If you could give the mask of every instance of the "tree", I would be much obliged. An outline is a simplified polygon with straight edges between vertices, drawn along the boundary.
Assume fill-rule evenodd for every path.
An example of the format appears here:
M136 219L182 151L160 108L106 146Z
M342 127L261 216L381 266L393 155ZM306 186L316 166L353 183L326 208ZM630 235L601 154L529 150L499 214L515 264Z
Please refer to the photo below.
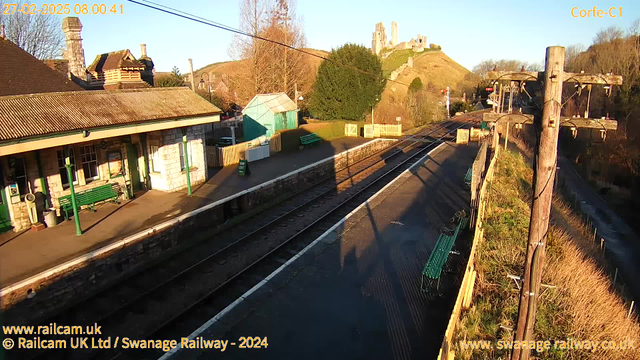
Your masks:
M421 80L420 77L417 77L413 79L409 87L409 91L411 92L415 92L421 89L422 89L423 85Z
M302 91L308 90L310 86L310 68L305 55L291 48L305 48L306 40L301 19L297 17L293 0L252 0L244 0L241 4L240 18L241 30L246 33L253 35L253 37L238 35L230 49L230 54L235 58L247 61L248 66L244 76L250 85L250 89L238 89L247 99L258 93L286 92L291 98L295 96L295 84ZM257 37L272 40L280 44L255 38Z
M410 114L414 127L420 126L437 121L445 117L446 112L446 108L439 104L439 100L442 96L432 84L421 89L413 91L410 90L408 94L406 107Z
M246 76L251 84L252 91L249 93L254 95L261 92L261 87L263 74L260 70L259 65L264 43L256 38L263 31L266 20L265 0L242 0L240 7L240 30L245 33L251 34L253 37L241 35L236 35L234 40L229 50L230 55L234 58L240 60L249 60L250 64Z
M0 24L5 25L6 37L18 46L38 59L44 59L59 58L62 53L62 49L64 42L64 37L60 23L57 18L53 15L39 13L31 15L16 11L12 14L8 15L3 15L4 9L2 0L0 0ZM11 1L11 4L17 4L16 10L28 7L32 3L20 1ZM5 1L4 5L8 5Z
M369 50L363 46L352 44L346 44L341 47L332 51L326 60L320 65L309 103L309 107L313 116L322 119L336 119L359 120L379 101L386 82L382 72L381 60Z
M618 27L612 26L598 32L593 40L594 44L600 44L604 43L611 42L617 39L622 39L624 36L624 31Z
M154 83L155 87L180 87L185 85L184 80L177 66L174 66L171 73L167 74L160 75L155 77Z

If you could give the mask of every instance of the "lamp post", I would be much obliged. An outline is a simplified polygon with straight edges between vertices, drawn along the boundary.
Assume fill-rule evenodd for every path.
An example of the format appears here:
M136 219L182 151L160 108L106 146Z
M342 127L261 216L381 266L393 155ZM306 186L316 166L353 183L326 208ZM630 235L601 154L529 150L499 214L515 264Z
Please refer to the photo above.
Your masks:
M372 126L374 123L374 110L375 102L372 106ZM377 96L375 100L376 102L377 103L379 99Z
M67 148L64 149L65 161L65 167L67 172L67 176L70 187L70 192L72 208L73 212L76 231L76 236L82 236L82 231L79 218L79 211L78 206L76 202L76 196L73 181L73 176L74 166L70 160L70 150Z
M207 84L207 88L209 96L209 100L210 102L212 101L211 96L211 91L209 75L209 74L205 72L201 74L201 79L199 83L203 86L205 86L205 83ZM206 74L207 79L206 82L205 81L203 78Z

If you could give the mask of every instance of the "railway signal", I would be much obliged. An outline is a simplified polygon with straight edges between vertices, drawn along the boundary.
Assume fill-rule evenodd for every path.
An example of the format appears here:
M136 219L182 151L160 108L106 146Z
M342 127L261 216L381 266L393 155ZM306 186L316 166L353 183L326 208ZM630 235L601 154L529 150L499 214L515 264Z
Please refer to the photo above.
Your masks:
M534 155L536 159L534 171L532 204L524 273L521 291L518 316L514 341L531 341L534 327L547 239L553 187L548 185L554 183L556 173L558 135L560 126L571 126L573 131L578 128L599 128L606 137L606 129L617 129L617 122L613 120L598 120L588 118L588 109L585 118L561 119L562 95L563 82L576 82L579 86L596 84L605 85L610 93L611 85L622 85L622 77L617 75L603 74L564 73L565 48L558 46L553 46L546 49L545 72L521 72L489 71L486 78L496 81L543 81L544 94L542 114L534 116L518 114L509 114L493 113L483 117L485 121L495 121L512 122L520 125L533 120L537 134L537 148ZM530 349L513 349L512 360L529 360ZM498 96L499 102L497 109L501 109L503 96Z

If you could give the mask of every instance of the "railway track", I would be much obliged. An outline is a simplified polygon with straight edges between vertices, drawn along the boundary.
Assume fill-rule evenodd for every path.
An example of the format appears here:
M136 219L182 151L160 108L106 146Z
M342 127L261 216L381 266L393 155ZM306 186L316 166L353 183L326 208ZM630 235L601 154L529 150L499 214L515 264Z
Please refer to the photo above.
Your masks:
M68 325L99 323L105 330L101 336L127 336L133 339L155 338L159 335L182 334L188 333L212 313L220 310L259 281L327 229L346 213L362 202L361 198L384 184L384 180L405 169L410 161L420 156L429 148L423 137L442 138L454 131L449 129L454 124L448 123L425 134L415 135L336 173L335 179L321 181L302 196L293 196L270 209L271 216L263 216L253 221L251 229L238 226L220 232L212 239L180 253L172 258L154 265L48 319L45 323L53 322ZM106 358L152 356L157 354L150 353L107 351L82 351L68 349L64 351L55 350L24 354L26 358ZM429 144L440 142L434 139Z

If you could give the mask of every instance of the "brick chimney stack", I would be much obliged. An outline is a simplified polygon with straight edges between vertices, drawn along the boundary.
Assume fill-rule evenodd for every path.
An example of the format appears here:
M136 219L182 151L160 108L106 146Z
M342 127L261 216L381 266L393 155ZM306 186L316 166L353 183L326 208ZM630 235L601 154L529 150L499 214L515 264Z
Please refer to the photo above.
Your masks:
M145 69L141 73L142 80L148 83L149 85L154 86L154 65L152 60L147 54L147 49L146 44L140 44L141 54L140 58L138 60L145 65Z
M63 51L63 58L68 61L69 70L73 76L83 81L87 81L85 59L81 36L82 24L78 17L65 17L62 22L62 28L65 34L66 42L66 50Z

